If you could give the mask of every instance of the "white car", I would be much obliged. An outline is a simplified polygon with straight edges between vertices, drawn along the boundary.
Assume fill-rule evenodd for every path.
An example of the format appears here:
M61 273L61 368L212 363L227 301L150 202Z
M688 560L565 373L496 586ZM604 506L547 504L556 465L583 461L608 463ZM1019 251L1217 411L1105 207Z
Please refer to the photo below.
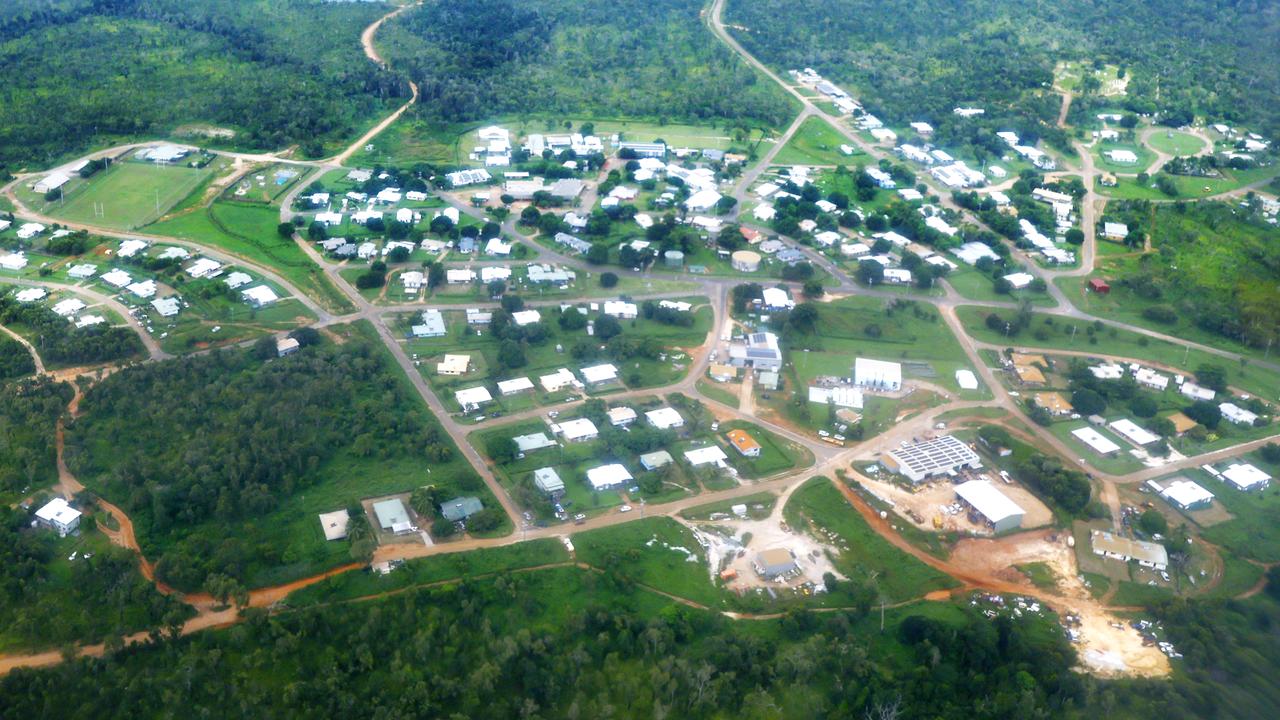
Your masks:
M622 513L630 512L633 508L629 505L623 505L619 507L619 512Z

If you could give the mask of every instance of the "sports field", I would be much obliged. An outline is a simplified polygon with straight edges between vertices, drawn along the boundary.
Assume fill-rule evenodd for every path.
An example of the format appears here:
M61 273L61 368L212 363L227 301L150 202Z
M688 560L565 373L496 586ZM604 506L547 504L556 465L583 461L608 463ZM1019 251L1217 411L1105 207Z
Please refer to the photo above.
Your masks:
M1193 155L1206 148L1206 141L1192 134L1173 130L1164 130L1153 133L1146 138L1146 144L1157 151L1176 156L1184 156Z
M213 172L210 168L198 169L175 166L164 166L134 162L119 162L96 176L73 192L61 203L52 203L46 209L47 214L64 220L120 229L134 229L154 221L187 196Z

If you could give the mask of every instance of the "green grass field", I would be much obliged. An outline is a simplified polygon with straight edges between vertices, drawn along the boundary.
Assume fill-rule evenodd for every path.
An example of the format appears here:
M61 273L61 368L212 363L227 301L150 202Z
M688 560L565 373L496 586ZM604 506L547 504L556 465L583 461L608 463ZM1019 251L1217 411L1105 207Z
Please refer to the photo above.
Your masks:
M840 152L840 144L853 144L837 131L826 121L818 117L811 117L806 119L794 136L774 157L773 162L779 165L831 165L848 164L853 157Z
M219 201L206 208L188 213L148 226L147 231L209 244L250 261L272 269L314 300L331 310L347 311L355 308L332 284L319 268L291 238L282 238L276 231L280 216L275 208L261 205Z
M808 481L792 495L784 509L784 515L792 528L817 527L833 532L840 538L841 546L834 560L835 567L848 578L857 581L874 580L886 602L896 602L917 598L934 590L953 587L957 584L954 580L922 563L879 536L862 518L827 478L818 477Z
M1162 130L1149 134L1145 142L1151 148L1163 153L1176 156L1188 156L1193 155L1206 148L1208 144L1202 139L1192 134L1174 130Z
M162 166L149 163L122 161L97 174L75 190L63 201L56 201L46 206L46 214L68 221L128 230L139 228L157 219L186 197L213 174L213 166L200 170L179 166Z
M644 585L715 608L727 607L728 594L712 583L706 557L690 530L670 518L655 517L601 529L574 534L572 538L578 560L601 569L609 568ZM690 552L698 561L689 561Z
M1020 302L1025 300L1036 306L1052 307L1054 302L1047 292L1035 292L1029 289L1015 290L1005 296L995 292L993 280L988 276L975 270L962 268L946 276L945 282L949 284L963 297L970 300L997 302Z

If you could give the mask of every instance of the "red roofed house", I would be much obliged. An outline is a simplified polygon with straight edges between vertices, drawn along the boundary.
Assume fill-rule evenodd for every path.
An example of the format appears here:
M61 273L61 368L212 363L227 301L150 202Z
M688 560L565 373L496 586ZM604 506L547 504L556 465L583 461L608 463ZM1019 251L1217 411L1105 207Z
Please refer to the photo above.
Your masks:
M1089 289L1098 294L1103 295L1108 294L1110 290L1109 284L1104 280L1095 278L1090 280L1088 284Z

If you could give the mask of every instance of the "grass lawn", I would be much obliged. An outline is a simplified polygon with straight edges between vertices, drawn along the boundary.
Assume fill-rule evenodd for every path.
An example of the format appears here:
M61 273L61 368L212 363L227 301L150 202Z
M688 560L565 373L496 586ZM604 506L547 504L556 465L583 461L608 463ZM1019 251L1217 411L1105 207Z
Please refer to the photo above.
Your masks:
M970 300L994 302L1021 302L1025 300L1036 306L1052 307L1054 302L1047 292L1035 292L1029 289L1015 290L1005 296L995 292L993 279L973 269L961 269L946 276L945 281L949 284L963 297Z
M1143 606L1154 605L1173 598L1174 594L1171 589L1160 586L1152 586L1126 581L1121 581L1115 593L1111 599L1110 604L1118 606Z
M853 144L826 121L818 116L806 119L794 136L773 158L773 163L779 165L836 165L849 163L852 156L840 152L840 144Z
M1208 597L1221 598L1229 598L1234 597L1254 587L1265 571L1262 567L1242 559L1230 552L1223 549L1219 551L1224 563L1223 576L1219 583L1204 595Z
M792 468L807 467L813 464L813 454L808 449L749 422L735 420L721 424L718 433L720 438L730 431L736 429L744 430L761 445L761 455L757 458L748 458L743 456L726 441L726 453L729 457L728 462L738 470L740 477L751 479L772 475Z
M354 307L332 284L318 267L291 238L283 238L276 231L280 216L274 207L244 203L217 201L207 208L179 216L147 227L147 231L206 243L272 269L320 304L334 311L349 311Z
M141 227L160 217L214 174L215 163L203 169L138 162L122 161L113 164L70 191L65 199L46 204L45 213L62 220L128 230Z
M1033 562L1014 566L1028 578L1034 586L1040 589L1052 592L1057 590L1058 580L1055 574L1048 564L1044 562Z
M777 497L773 492L762 492L752 495L698 506L681 511L679 514L682 518L704 520L709 519L711 515L719 513L730 513L733 506L741 504L748 506L748 516L756 519L767 517L776 503Z
M739 407L739 395L727 388L723 385L705 378L699 378L695 385L698 393L710 399L717 401L735 409ZM736 384L729 387L737 388Z
M378 575L366 569L340 574L290 594L285 602L294 607L345 601L404 589L419 585L457 579L462 579L569 561L569 554L559 539L538 539L508 546L439 555L410 560L388 575Z
M1105 327L1093 334L1087 332L1091 325L1084 322L1042 313L1034 313L1030 328L1040 328L1047 318L1053 318L1054 325L1042 339L1027 330L1011 338L1006 338L1003 333L986 328L984 321L987 314L994 311L1004 317L1012 317L1012 311L974 306L959 306L956 313L969 335L977 340L1005 347L1009 346L1093 352L1165 364L1191 372L1201 364L1221 365L1226 371L1229 384L1269 398L1280 398L1280 374L1250 364L1242 368L1237 362L1179 344L1159 339L1150 338L1128 330ZM1073 340L1072 327L1077 329Z
M1188 156L1196 154L1205 148L1207 143L1201 138L1192 134L1170 129L1164 129L1150 134L1146 139L1146 144L1157 151L1174 156Z
M351 158L348 164L353 167L393 166L406 167L419 163L438 165L457 165L466 160L467 152L462 152L460 140L472 126L459 123L445 123L417 118L406 114L370 141L371 148L358 150Z
M600 569L609 569L638 583L714 608L727 606L728 594L712 583L705 554L689 529L667 517L655 517L572 535L578 560Z
M836 533L841 546L834 560L835 567L845 576L856 581L874 580L886 602L897 602L919 597L933 590L955 587L957 583L949 577L929 567L891 544L875 532L827 478L818 477L809 480L792 495L784 509L784 515L789 525L796 529L810 527Z

